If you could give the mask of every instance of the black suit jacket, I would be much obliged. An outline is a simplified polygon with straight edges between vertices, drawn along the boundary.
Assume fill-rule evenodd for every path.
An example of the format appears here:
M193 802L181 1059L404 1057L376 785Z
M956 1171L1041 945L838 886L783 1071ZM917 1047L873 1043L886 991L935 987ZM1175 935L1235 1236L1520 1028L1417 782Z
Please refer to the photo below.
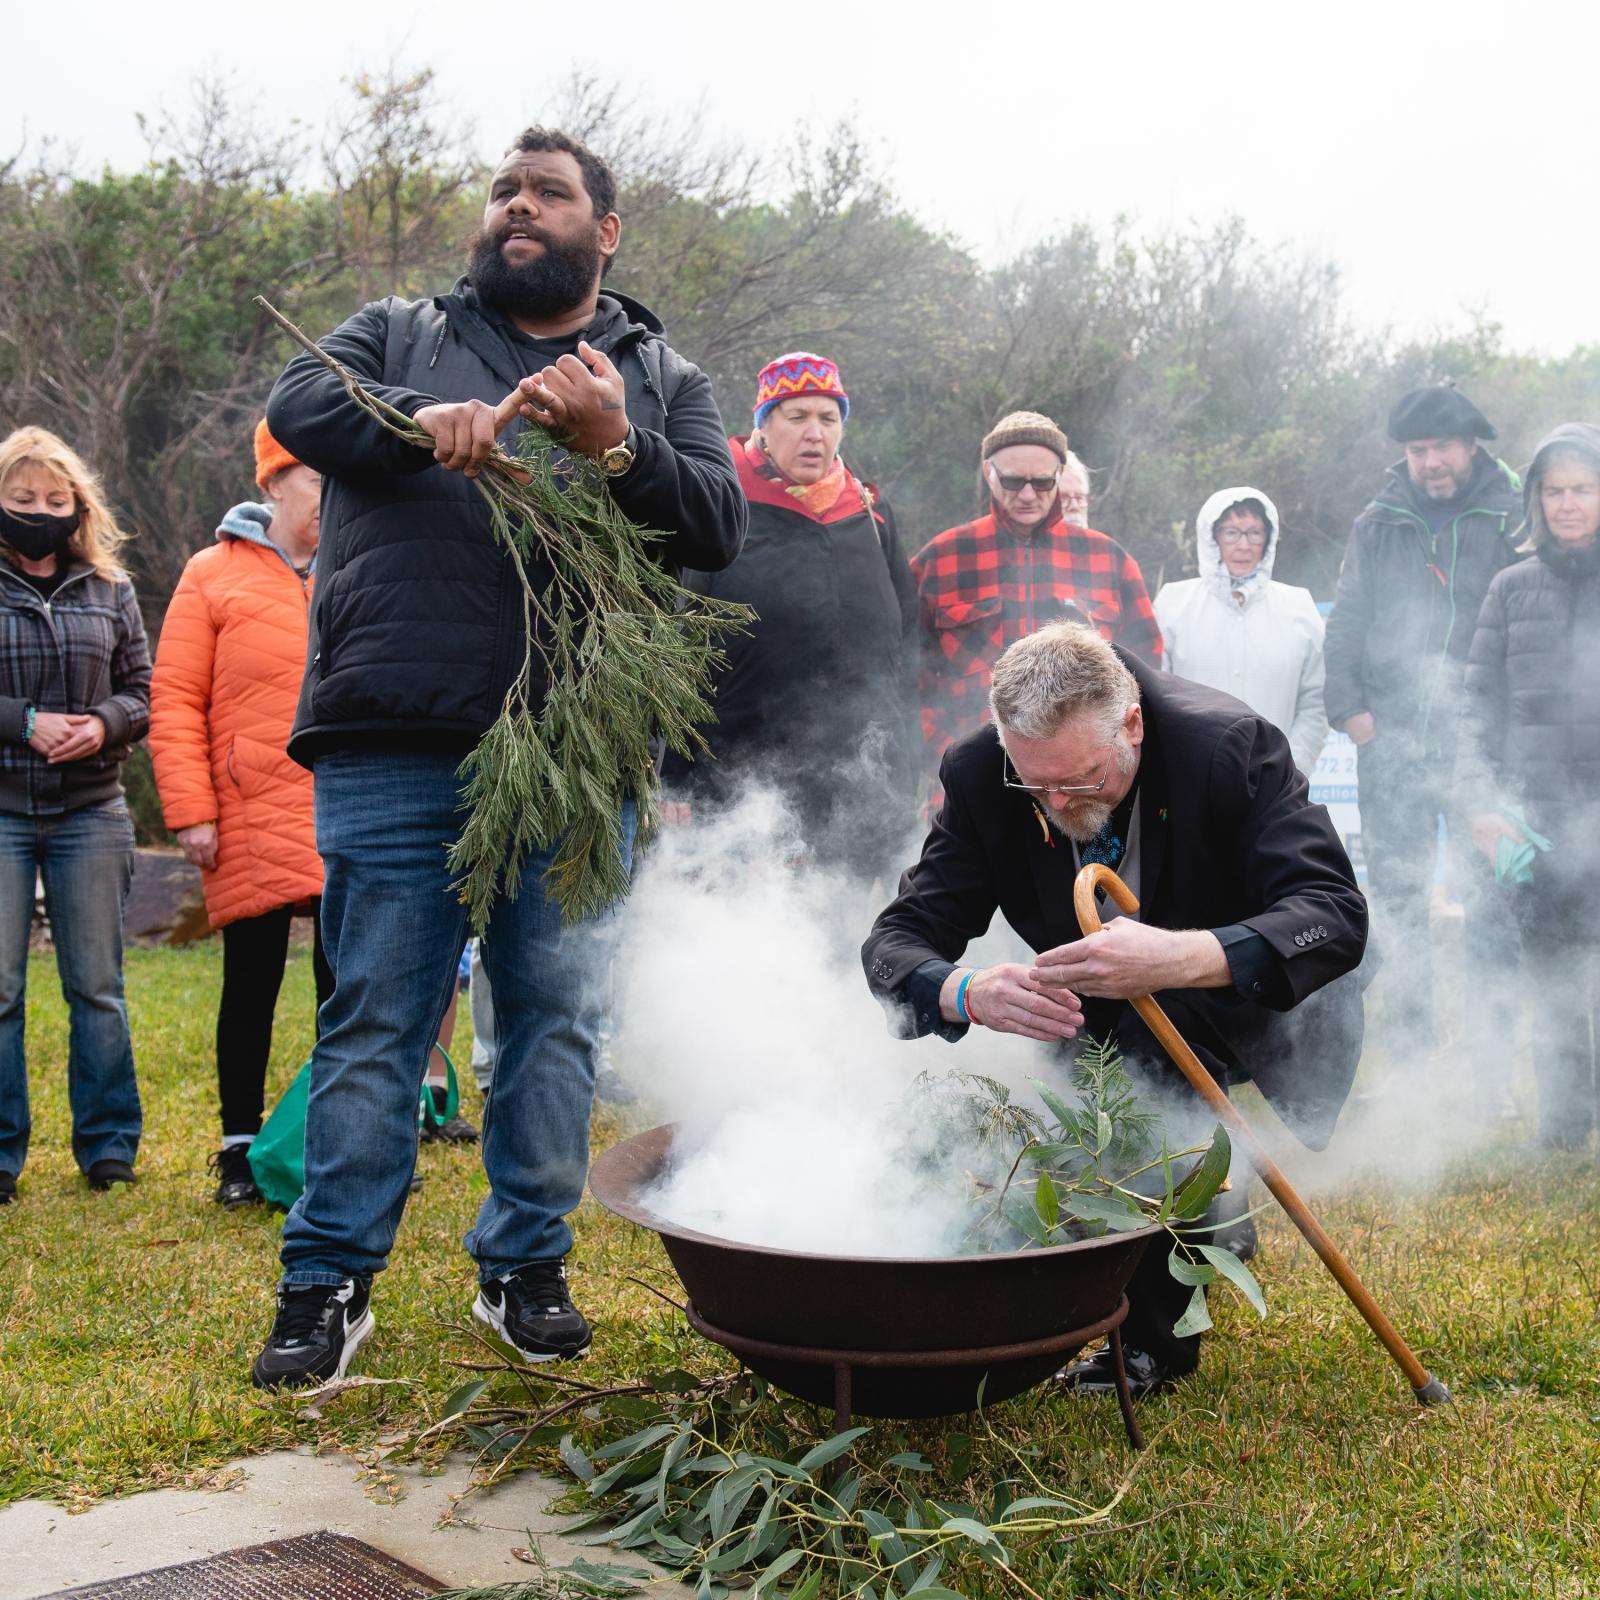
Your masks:
M1157 998L1198 1030L1191 1042L1221 1078L1251 1077L1309 1142L1323 1142L1347 1095L1360 1049L1348 1050L1348 1027L1324 1049L1288 1048L1269 1011L1287 1011L1357 967L1365 950L1368 921L1365 900L1325 807L1312 805L1283 732L1234 698L1156 669L1118 650L1139 684L1145 731L1139 771L1141 920L1171 930L1242 925L1258 935L1270 954L1271 971L1250 977L1245 995L1233 990L1167 991ZM1003 750L991 725L952 745L940 769L945 799L917 861L903 876L898 896L878 917L861 953L870 985L910 1033L930 1031L927 1020L907 1014L905 981L925 960L957 961L970 941L987 931L996 908L1037 953L1081 937L1072 903L1074 857L1068 841L1044 827L1030 798L1004 786ZM1092 999L1085 1005L1086 1029L1100 1038L1138 1020L1126 1002Z

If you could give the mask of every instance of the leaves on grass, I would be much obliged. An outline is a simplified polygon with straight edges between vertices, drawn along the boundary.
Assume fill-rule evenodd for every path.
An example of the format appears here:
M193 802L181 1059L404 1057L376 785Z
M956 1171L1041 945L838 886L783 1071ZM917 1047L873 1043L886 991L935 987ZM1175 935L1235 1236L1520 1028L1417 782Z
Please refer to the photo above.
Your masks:
M696 1595L744 1594L785 1600L944 1595L966 1600L946 1575L963 1561L1007 1569L1027 1543L1107 1518L1116 1500L1098 1508L1046 1490L1013 1500L1014 1485L1042 1488L1022 1455L983 1421L986 1444L1008 1456L1016 1470L1001 1478L992 1511L926 1498L920 1486L934 1467L921 1453L900 1448L880 1458L870 1450L872 1430L863 1424L818 1439L751 1377L696 1380L686 1388L676 1372L670 1387L630 1396L625 1416L605 1397L584 1408L585 1448L572 1431L559 1440L560 1459L578 1481L592 1508L561 1530L570 1542L626 1549L694 1584ZM546 1566L531 1537L527 1557L542 1568L532 1595L629 1595L648 1573L581 1559L561 1568ZM463 1417L476 1428L475 1412L506 1419L505 1395L489 1390L469 1398ZM648 1420L636 1416L641 1399L650 1410ZM529 1373L530 1384L556 1380Z

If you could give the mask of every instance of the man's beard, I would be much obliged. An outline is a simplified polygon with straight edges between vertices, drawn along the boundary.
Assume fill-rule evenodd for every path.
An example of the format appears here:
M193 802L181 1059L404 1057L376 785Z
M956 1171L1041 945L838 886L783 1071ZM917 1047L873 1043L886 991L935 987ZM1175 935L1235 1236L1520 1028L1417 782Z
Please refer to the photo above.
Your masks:
M1110 819L1114 808L1099 802L1076 802L1067 816L1053 806L1044 807L1047 822L1056 832L1078 844L1088 843L1098 835Z
M1425 480L1421 486L1425 494L1434 501L1447 501L1454 500L1462 494L1471 480L1473 469L1470 465L1466 472L1458 478L1453 472L1437 479Z
M488 306L508 316L518 316L535 321L556 318L581 306L594 290L600 275L603 260L597 222L585 239L560 245L541 229L527 230L528 235L542 244L542 253L517 265L508 262L502 249L510 234L506 229L493 233L481 228L471 239L467 277L481 300Z
M1080 845L1091 842L1107 825L1115 810L1115 805L1096 800L1073 800L1065 816L1057 807L1046 804L1040 807L1048 824L1054 831ZM1112 761L1120 775L1126 775L1136 767L1138 758L1133 748L1119 744L1114 747Z

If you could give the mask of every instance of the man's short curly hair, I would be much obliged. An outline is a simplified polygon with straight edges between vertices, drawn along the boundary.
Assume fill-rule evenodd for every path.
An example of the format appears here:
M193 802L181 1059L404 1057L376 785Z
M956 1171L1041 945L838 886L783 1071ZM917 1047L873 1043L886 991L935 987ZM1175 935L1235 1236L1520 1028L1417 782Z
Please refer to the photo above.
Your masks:
M605 160L581 141L560 130L534 125L524 130L515 140L507 153L562 152L571 155L578 165L597 220L613 212L617 206L617 183L614 173Z

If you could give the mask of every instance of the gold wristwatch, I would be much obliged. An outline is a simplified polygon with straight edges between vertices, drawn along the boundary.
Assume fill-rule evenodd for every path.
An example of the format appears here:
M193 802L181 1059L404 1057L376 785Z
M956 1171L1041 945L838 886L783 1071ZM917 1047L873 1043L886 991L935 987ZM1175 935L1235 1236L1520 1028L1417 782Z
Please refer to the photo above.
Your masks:
M607 478L616 478L622 476L630 470L636 458L632 443L635 434L631 425L628 434L623 442L604 451L599 459L599 465Z

